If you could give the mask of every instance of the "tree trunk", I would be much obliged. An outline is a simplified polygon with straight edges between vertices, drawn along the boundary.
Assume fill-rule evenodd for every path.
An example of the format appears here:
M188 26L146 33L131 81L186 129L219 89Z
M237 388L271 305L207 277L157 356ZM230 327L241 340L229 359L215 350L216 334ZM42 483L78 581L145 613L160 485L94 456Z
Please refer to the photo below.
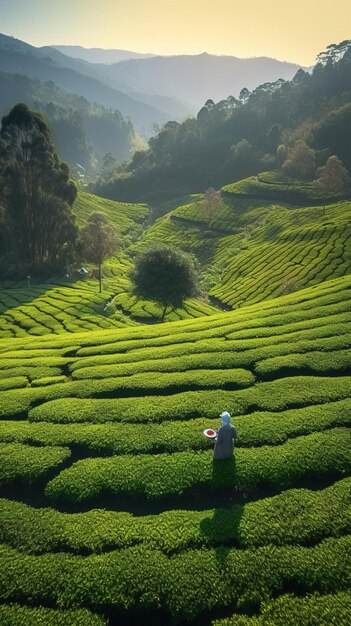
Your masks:
M161 321L162 322L164 322L165 317L168 306L167 304L166 307L165 305L162 312Z
M103 292L102 291L102 278L101 263L99 263L99 293Z

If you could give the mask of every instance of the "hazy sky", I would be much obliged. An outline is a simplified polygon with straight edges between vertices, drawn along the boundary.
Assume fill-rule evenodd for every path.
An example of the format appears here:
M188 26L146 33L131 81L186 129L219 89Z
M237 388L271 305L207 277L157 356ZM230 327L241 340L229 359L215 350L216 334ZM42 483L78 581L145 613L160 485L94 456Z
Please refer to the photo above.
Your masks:
M329 44L351 38L351 0L225 0L0 0L0 32L17 37L34 45L57 44L78 44L87 47L117 48L164 54L194 54L204 52L248 57L264 55L309 65L314 62L316 54Z

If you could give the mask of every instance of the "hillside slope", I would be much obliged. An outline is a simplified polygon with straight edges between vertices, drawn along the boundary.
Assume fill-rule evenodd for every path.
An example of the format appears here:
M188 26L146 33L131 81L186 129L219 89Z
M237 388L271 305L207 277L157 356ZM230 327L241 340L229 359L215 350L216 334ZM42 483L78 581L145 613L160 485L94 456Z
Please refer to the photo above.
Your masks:
M125 116L130 118L136 128L151 127L153 123L165 123L168 118L167 114L144 102L140 102L120 89L109 86L95 70L93 65L79 59L74 59L63 54L53 48L36 48L19 40L0 34L0 71L12 74L19 74L37 78L42 81L52 81L69 92L85 98L92 103L96 102L107 108L117 109Z
M28 620L35 607L46 623L116 625L124 621L143 624L205 624L233 613L232 624L252 624L252 612L265 615L267 599L274 598L273 608L287 624L309 624L303 620L309 606L315 615L333 614L335 623L346 626L350 582L350 456L351 279L350 275L270 301L207 318L160 325L1 341L0 472L0 599L4 603L1 614ZM219 426L218 414L225 409L231 412L239 435L233 460L212 463L212 442L202 435L203 428Z
M351 269L350 239L351 235L351 203L349 199L330 198L325 210L320 196L311 183L305 183L270 172L222 188L223 207L211 215L204 209L202 196L195 196L193 202L177 208L155 222L146 233L142 241L144 246L160 239L194 252L208 273L209 296L233 308L265 300L349 273Z
M104 263L103 292L99 295L97 281L91 274L82 277L77 270L70 268L68 277L66 269L61 275L46 278L33 276L29 289L25 276L22 281L2 281L0 295L0 337L22 337L29 335L57 334L104 328L114 328L133 324L133 320L152 321L161 317L162 307L139 299L130 295L131 285L128 275L133 263L127 249L140 237L149 212L148 206L141 204L120 203L80 191L73 207L78 225L82 227L90 213L95 211L104 212L124 243L116 255ZM183 309L174 310L167 314L168 321L214 314L218 310L204 301L188 299Z

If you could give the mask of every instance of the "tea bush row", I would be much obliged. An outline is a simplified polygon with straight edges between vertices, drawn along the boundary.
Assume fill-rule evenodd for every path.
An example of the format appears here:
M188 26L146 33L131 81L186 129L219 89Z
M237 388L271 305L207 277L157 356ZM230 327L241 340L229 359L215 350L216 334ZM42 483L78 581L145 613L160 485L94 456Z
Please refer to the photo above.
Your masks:
M281 343L272 341L270 346L265 345L256 348L246 349L243 342L237 341L227 341L224 346L218 341L211 342L210 352L192 354L192 347L188 347L188 354L175 357L148 359L148 354L145 348L144 359L136 362L99 365L104 358L95 357L95 363L86 368L83 358L73 364L72 376L77 379L89 379L130 376L147 372L179 372L200 369L213 369L243 367L250 367L258 361L264 361L268 359L267 367L272 363L272 369L276 360L277 365L272 371L279 375L280 370L278 357L283 357L281 370L284 370L284 363L288 363L291 358L292 367L297 369L305 367L313 372L328 371L328 362L330 362L330 371L336 371L346 369L349 363L348 353L340 350L351 345L351 333L342 334L344 329L340 329L340 335L336 335L295 342L286 336L281 336ZM256 366L256 373L264 375L269 373L264 366ZM307 356L304 360L299 354L307 352ZM225 351L215 351L216 345ZM255 342L250 339L250 348ZM312 357L308 356L308 352L312 352ZM257 339L258 344L262 343Z
M213 418L226 409L233 415L240 415L257 411L281 411L285 409L303 407L309 405L327 403L351 397L350 381L348 377L330 378L326 377L296 376L257 384L249 388L236 391L213 390L205 391L191 391L165 396L152 396L106 399L88 399L67 396L77 395L78 388L83 395L93 394L97 387L92 380L51 386L44 389L29 389L4 392L0 409L0 416L4 419L12 418L30 408L33 402L44 402L29 411L29 420L33 422L72 423L84 422L101 423L116 421L138 423L160 422L170 420L186 420L202 417ZM108 390L109 379L105 379L101 384L102 389ZM65 395L65 398L45 402L56 395ZM114 378L111 383L111 389L114 389Z
M36 554L62 551L76 553L102 552L112 548L121 549L141 542L170 554L195 547L208 546L236 546L242 548L252 548L271 544L278 545L307 545L314 544L327 537L344 535L351 532L350 506L351 502L351 478L346 478L320 491L301 489L288 490L279 495L226 509L213 509L201 511L183 510L169 510L156 515L133 516L129 513L109 511L104 509L72 514L62 513L50 508L39 509L17 502L0 499L0 541L19 550Z
M137 345L143 347L147 338L148 345L152 346L153 338L158 346L162 337L182 335L186 341L187 332L200 332L209 331L210 336L221 335L231 331L240 331L254 327L276 326L280 324L293 323L315 318L342 313L342 309L350 310L349 298L351 279L350 275L301 290L297 293L289 294L272 301L263 302L258 305L252 305L244 311L238 310L228 313L224 313L211 317L211 322L200 319L190 320L180 323L166 324L155 326L129 327L128 331L121 329L98 331L93 334L82 331L75 337L67 335L53 335L35 339L28 337L20 339L16 343L17 349L36 350L41 346L46 349L66 348L71 345L76 346L78 340L81 347L90 346L99 352L102 346L107 350L110 343L112 352L116 351L116 346L120 345L122 350L131 349ZM1 344L0 351L13 350L13 342L8 339L4 339ZM92 296L92 292L86 291L88 299ZM75 289L68 289L69 294L74 294ZM81 301L82 293L76 298ZM62 302L67 300L66 292ZM138 338L144 340L139 343Z
M18 604L11 604L7 605L0 605L0 623L4 626L107 626L107 621L102 617L92 613L86 609L57 610L40 607L36 607L22 606Z
M43 447L31 446L18 443L0 443L0 484L3 485L18 480L22 482L30 482L46 474L49 469L57 467L66 459L71 455L69 449L61 447L53 447L49 446Z
M344 373L351 368L351 350L339 350L331 352L314 351L303 354L297 354L293 352L289 355L266 359L258 362L255 368L255 373L262 378L284 376L288 374L300 373L301 370L310 374L323 373L321 374L332 373Z
M230 333L230 339L225 337L186 343L182 343L151 348L146 346L134 349L125 353L121 352L74 358L69 366L70 370L78 377L83 374L79 370L94 366L95 373L97 366L115 365L121 367L126 367L125 373L143 371L141 368L150 369L151 363L157 360L157 367L161 370L167 367L169 361L168 372L172 365L172 359L177 358L178 367L182 369L188 368L190 363L203 362L203 367L207 366L211 367L226 366L231 367L253 362L258 359L266 357L276 350L276 344L285 344L292 342L298 346L302 341L302 347L305 351L306 342L348 334L350 326L350 314L341 314L340 316L333 316L331 323L326 324L326 320L322 318L320 327L317 320L312 320L312 328L294 329L295 325L280 326L273 330L268 328L260 329L254 328L247 332L250 336L244 340L245 332ZM175 361L172 368L176 370ZM304 325L300 321L299 326ZM338 317L339 321L333 319Z
M28 378L25 376L11 376L13 377L8 377L0 379L0 391L4 391L12 389L21 388L26 387L28 384Z
M290 595L284 595L274 600L264 603L258 616L250 617L242 615L235 615L231 618L213 621L211 626L332 626L350 626L351 604L351 593L347 591L341 593L321 595L316 593L303 598Z
M192 489L243 488L250 490L265 486L282 489L293 486L298 480L346 474L351 468L351 432L347 429L337 428L293 439L279 446L263 446L259 448L237 449L234 458L223 461L213 461L211 452L180 452L169 455L162 454L156 455L124 456L108 458L92 458L81 460L62 472L47 484L45 493L52 501L79 502L90 500L99 495L107 493L115 495L124 494L131 496L143 495L151 500L183 494Z
M217 428L220 424L220 419L213 414L211 418L199 418L183 421L167 421L157 424L104 423L102 424L76 423L63 424L59 423L6 420L0 421L0 441L7 442L32 443L36 445L60 445L77 447L87 452L105 454L126 454L172 452L213 448L213 442L203 436L203 430L210 426ZM339 401L276 412L255 412L249 415L238 416L233 419L238 433L237 447L258 446L265 444L277 444L285 442L288 438L323 430L337 426L351 426L351 398Z
M347 590L351 582L350 536L336 539L327 539L313 548L267 546L253 550L241 550L225 548L190 550L170 558L158 551L142 545L106 554L83 557L60 554L49 554L37 556L24 555L6 546L2 547L0 557L0 599L6 602L35 603L47 604L67 609L89 606L93 611L101 611L108 607L131 611L163 608L174 619L194 619L203 613L226 607L246 609L258 608L263 601L283 593L287 587L306 593L314 592L333 593Z

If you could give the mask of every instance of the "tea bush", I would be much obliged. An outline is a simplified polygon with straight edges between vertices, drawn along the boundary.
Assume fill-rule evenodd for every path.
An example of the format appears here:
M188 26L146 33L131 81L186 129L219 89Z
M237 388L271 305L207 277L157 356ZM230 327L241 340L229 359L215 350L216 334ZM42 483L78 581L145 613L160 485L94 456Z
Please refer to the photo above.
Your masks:
M292 489L276 496L226 509L213 509L201 511L181 510L169 510L156 515L133 516L129 513L104 510L93 510L82 513L68 514L51 509L36 509L22 503L0 499L0 541L20 550L37 554L60 551L85 553L108 551L111 547L120 549L143 542L168 554L198 546L237 546L243 548L252 548L271 544L278 545L308 545L316 543L324 538L350 533L351 523L349 508L351 501L351 478L346 478L321 491L314 491L303 489Z
M64 471L47 484L46 495L54 501L79 502L91 499L102 493L137 495L142 494L149 498L159 498L182 494L192 488L242 487L246 489L255 489L259 487L268 486L280 489L289 487L297 480L305 478L313 479L322 476L346 474L351 468L351 433L346 429L336 429L293 439L279 446L263 446L259 448L237 449L234 459L213 463L211 452L181 452L170 455L159 454L154 456L142 455L137 457L127 456L81 460Z
M213 626L269 626L274 624L274 626L305 626L349 626L350 622L351 608L351 596L350 592L343 592L335 594L328 594L324 595L316 594L310 595L304 598L285 595L275 600L263 604L261 611L259 616L251 617L240 615L236 615L231 618L213 621Z
M49 469L57 467L66 459L70 456L70 452L68 448L46 446L44 447L37 447L15 443L0 443L0 486L16 480L23 482L30 482L46 474Z

